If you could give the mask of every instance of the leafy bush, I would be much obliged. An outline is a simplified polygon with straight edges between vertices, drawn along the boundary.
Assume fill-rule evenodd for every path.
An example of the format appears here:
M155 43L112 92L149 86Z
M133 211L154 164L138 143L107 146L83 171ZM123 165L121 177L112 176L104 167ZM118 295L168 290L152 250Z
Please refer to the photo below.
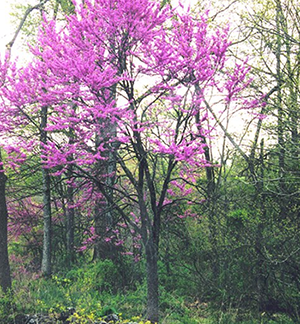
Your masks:
M12 319L12 315L14 311L14 299L12 294L10 293L12 292L5 293L0 289L0 323L9 323Z

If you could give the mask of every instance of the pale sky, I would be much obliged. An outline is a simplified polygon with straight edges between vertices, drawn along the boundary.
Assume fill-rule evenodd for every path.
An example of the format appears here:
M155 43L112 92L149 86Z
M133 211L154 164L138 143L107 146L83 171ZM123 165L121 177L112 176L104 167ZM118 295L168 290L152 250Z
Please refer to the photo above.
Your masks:
M11 1L7 0L0 0L0 50L1 56L2 56L5 50L5 46L11 39L13 35L13 31L11 21L10 23L11 16L10 18L9 12L11 11L10 6Z

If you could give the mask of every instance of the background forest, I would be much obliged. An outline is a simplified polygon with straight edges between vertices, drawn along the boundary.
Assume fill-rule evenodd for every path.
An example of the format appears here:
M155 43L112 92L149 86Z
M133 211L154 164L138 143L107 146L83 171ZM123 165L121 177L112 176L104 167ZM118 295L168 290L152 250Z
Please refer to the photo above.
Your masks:
M69 314L71 323L160 323L165 324L300 323L300 173L299 156L300 8L299 0L248 0L200 1L189 8L183 0L180 6L171 1L103 0L87 1L41 0L32 5L18 4L10 9L17 28L0 62L0 323L65 323ZM27 62L14 59L15 42L22 44ZM30 318L23 314L40 314Z

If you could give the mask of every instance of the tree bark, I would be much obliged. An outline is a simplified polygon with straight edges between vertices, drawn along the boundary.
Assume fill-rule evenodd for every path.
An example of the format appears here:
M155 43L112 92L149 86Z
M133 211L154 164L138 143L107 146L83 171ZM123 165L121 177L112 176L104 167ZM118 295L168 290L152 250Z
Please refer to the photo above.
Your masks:
M154 323L158 323L159 319L159 296L158 265L158 249L154 241L150 238L145 248L146 255L147 271L147 319Z
M74 262L74 244L75 218L75 211L73 206L74 202L74 190L72 186L72 184L68 184L67 189L67 246L68 262L70 263ZM70 165L67 172L68 174L68 179L70 180L73 174L73 169L72 165Z
M256 259L257 265L256 283L257 291L257 295L258 313L262 311L264 307L264 295L266 291L265 272L264 265L265 261L263 255L264 230L266 219L265 195L264 190L264 167L265 169L264 162L264 141L262 138L261 142L260 153L260 178L258 182L257 180L256 187L256 202L260 204L260 211L261 213L259 222L257 228L255 240L255 246L257 261Z
M8 215L6 202L5 187L7 178L3 171L1 152L0 149L0 286L5 293L11 289L11 283L10 268L8 254L7 228Z
M49 170L42 167L42 172L43 194L43 223L44 227L43 244L43 250L41 272L42 270L43 275L47 276L51 276L51 260L52 248L51 244L52 236L51 198L51 188L50 190L51 182L50 177ZM45 130L47 123L48 106L43 106L41 112L41 123L40 127L41 131L40 137L41 145L47 143L47 133Z
M104 121L99 119L99 124L105 124L101 134L96 136L96 152L103 141L105 150L104 154L107 160L99 162L98 167L97 174L100 180L105 179L105 189L106 195L96 204L95 213L95 232L98 237L97 243L95 244L94 251L94 259L111 259L113 262L116 258L116 247L110 242L105 241L107 233L112 229L114 217L113 213L114 191L116 167L116 152L117 148L115 142L110 143L110 140L115 138L117 133L117 124L108 120ZM110 90L110 101L116 101L116 85L113 85ZM111 199L109 200L106 198L108 195Z
M285 153L284 130L284 114L282 104L282 83L283 85L282 74L281 60L282 50L282 45L281 30L280 30L282 23L282 11L281 4L280 0L276 0L276 30L277 34L276 63L276 78L278 88L277 97L277 112L278 110L277 125L279 159L278 163L279 171L279 180L280 192L282 195L285 191L285 183L284 179L285 165Z

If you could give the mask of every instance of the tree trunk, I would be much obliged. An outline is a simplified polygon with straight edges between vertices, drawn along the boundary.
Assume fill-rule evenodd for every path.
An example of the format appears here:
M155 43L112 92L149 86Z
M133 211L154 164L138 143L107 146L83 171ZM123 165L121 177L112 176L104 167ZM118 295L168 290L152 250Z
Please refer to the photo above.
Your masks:
M158 266L158 251L157 247L155 243L152 239L149 239L145 249L146 254L147 272L147 319L154 323L158 323L159 319L159 297Z
M115 147L108 147L107 158L99 168L101 170L100 177L106 176L105 181L105 192L111 199L110 201L105 198L101 199L96 205L95 212L95 232L98 237L97 242L94 248L94 259L110 259L113 261L117 261L117 250L115 245L111 242L105 240L108 234L111 235L111 231L113 228L113 221L114 219L112 202L114 197L113 187L115 183L116 161L115 155L114 151ZM115 133L115 125L112 125L113 130Z
M265 195L264 190L264 141L262 138L261 142L260 155L260 178L258 182L257 180L256 187L256 197L255 201L260 204L260 218L257 229L256 233L255 244L255 248L257 256L257 261L256 259L257 264L256 279L257 295L258 313L264 310L264 297L267 289L265 281L265 272L264 265L265 261L262 253L264 244L263 245L264 239L264 230L266 219Z
M5 186L7 178L4 174L2 164L0 164L0 286L5 293L11 288L11 284L10 269L8 256L7 227L8 215L6 201L5 190ZM0 163L2 162L1 151L0 152Z
M42 167L42 172L43 194L43 220L44 224L43 249L42 263L41 270L44 276L50 276L51 272L51 256L52 252L51 243L52 230L51 209L51 192L50 188L51 182L50 177L49 170ZM45 130L47 123L47 116L48 110L47 106L43 106L41 112L41 126L40 124L41 133L40 137L41 145L47 143L47 133Z
M278 113L277 122L277 126L279 158L278 166L279 168L279 180L280 194L284 194L285 190L284 171L285 173L285 153L284 130L284 114L282 104L282 83L283 85L282 74L281 60L282 52L282 45L281 30L280 30L282 23L282 13L281 2L278 0L276 2L276 27L277 37L276 60L276 75L278 88L277 97L277 109Z
M67 258L69 263L75 262L74 261L74 241L75 221L75 211L73 206L74 202L74 190L72 186L72 184L68 184L67 189L67 254L68 254ZM71 164L68 168L68 179L70 180L73 174L73 168Z
M50 188L50 178L48 170L42 168L43 188L43 223L44 227L43 244L43 248L42 265L41 269L43 274L47 276L51 275L51 256L52 252L51 245L52 228L51 211Z
M94 259L110 259L113 261L117 259L117 249L112 243L105 240L107 233L112 230L114 220L113 209L114 190L116 167L116 153L117 147L115 142L110 143L110 140L115 138L117 133L117 126L115 122L99 120L99 124L105 124L101 134L96 136L96 151L103 141L104 143L105 150L104 154L107 160L99 162L97 171L100 181L105 180L105 192L111 199L109 200L105 197L96 204L95 213L95 232L98 237L97 243L95 244L94 251ZM116 101L116 84L110 88L110 97L111 101Z
M107 200L98 199L100 200L96 203L94 220L95 222L95 233L98 237L96 242L94 246L94 251L93 260L100 260L109 259L113 260L113 246L111 242L104 240L107 236L107 230L112 226L109 222L110 216L110 212L105 210L108 208Z
M67 253L67 260L70 265L74 261L75 257L74 250L75 228L75 220L74 197L74 190L72 180L73 182L73 176L74 168L73 164L74 160L74 156L72 153L67 159L69 163L67 170L67 178L69 182L67 185L67 204L66 219ZM69 127L68 137L69 139L69 144L72 146L74 143L75 134L74 133L74 129L71 127ZM75 114L77 106L73 101L70 105L74 111Z

